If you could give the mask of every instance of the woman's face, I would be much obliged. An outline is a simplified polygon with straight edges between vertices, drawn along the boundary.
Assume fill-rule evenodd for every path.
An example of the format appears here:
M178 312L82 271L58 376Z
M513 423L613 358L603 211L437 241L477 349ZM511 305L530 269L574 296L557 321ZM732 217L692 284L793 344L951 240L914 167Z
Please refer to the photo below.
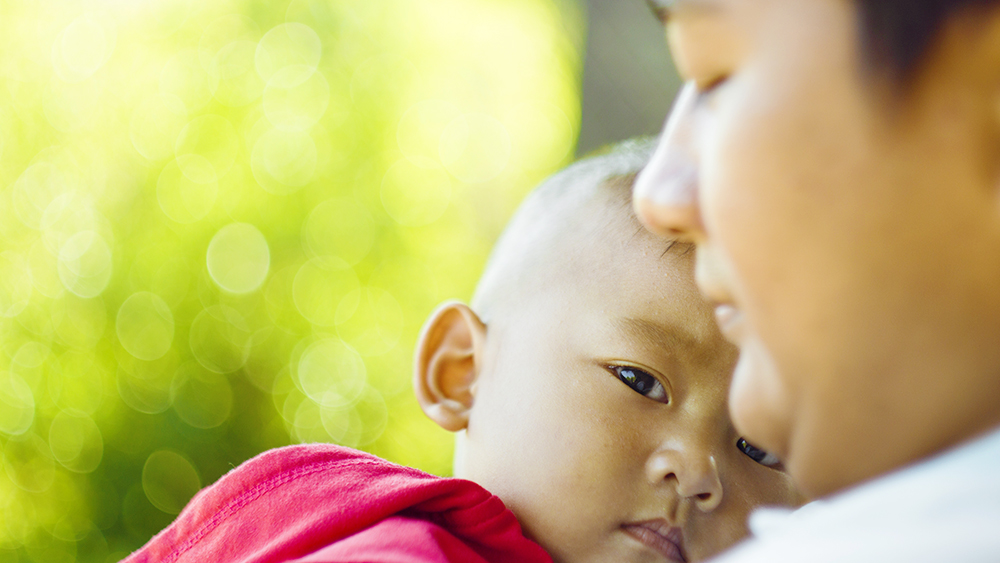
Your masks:
M652 231L697 244L696 276L700 290L714 303L722 332L742 349L730 391L730 408L736 427L754 443L777 454L806 493L821 496L920 458L970 435L971 413L994 413L993 398L974 391L975 380L950 375L996 373L1000 364L1000 310L1000 245L996 163L1000 98L983 76L988 47L969 26L947 28L912 85L895 92L864 65L854 4L840 0L681 0L674 2L666 29L674 60L688 82L675 104L654 159L637 181L634 205Z

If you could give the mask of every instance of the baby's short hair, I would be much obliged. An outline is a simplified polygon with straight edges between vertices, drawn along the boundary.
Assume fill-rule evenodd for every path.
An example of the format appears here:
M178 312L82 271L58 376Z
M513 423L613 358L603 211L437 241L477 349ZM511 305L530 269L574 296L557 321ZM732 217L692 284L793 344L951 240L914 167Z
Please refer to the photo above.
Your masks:
M573 244L574 234L586 230L607 228L612 224L643 230L631 209L631 190L635 177L650 160L656 145L656 138L638 138L609 146L581 159L549 177L528 195L506 227L493 249L472 301L472 307L486 323L495 315L497 310L510 304L512 298L544 281L546 273L552 274L557 261ZM612 213L580 213L593 205Z

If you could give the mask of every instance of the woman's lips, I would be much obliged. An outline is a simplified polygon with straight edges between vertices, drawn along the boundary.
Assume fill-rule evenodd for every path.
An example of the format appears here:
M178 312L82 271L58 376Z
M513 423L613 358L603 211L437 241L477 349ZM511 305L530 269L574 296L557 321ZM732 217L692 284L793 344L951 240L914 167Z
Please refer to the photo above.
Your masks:
M714 311L717 323L724 337L732 343L738 346L741 342L743 337L744 318L742 312L734 306L729 304L717 304Z
M666 520L658 519L649 521L622 525L622 529L636 540L664 556L669 561L684 563L687 561L683 547L683 535L681 529L670 525Z

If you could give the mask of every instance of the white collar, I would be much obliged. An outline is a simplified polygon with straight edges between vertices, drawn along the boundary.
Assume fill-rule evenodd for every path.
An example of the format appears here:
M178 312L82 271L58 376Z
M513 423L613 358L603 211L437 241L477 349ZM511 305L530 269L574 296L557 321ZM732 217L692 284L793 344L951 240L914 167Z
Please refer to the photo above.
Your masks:
M879 525L880 519L887 518L910 520L941 514L942 507L961 508L964 503L1000 502L1000 427L984 435L923 460L826 498L809 503L797 510L767 507L756 510L750 517L749 526L754 536L765 537L776 534L791 533L801 524L813 528L817 525L839 526L847 523Z

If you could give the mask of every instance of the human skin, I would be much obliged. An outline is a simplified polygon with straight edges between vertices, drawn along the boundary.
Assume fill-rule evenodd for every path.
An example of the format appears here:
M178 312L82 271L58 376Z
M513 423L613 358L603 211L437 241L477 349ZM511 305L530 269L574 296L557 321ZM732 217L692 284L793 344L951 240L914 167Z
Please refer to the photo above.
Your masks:
M1000 18L995 10L958 14L948 21L922 64L908 82L896 82L864 61L854 5L841 0L702 0L675 3L666 24L671 52L687 84L675 105L653 160L637 180L633 201L638 215L653 232L696 244L696 279L701 290L714 304L722 330L741 350L728 401L735 424L752 442L778 455L802 490L809 496L825 496L941 451L1000 425L1000 176Z
M575 217L548 221L556 232L540 236L546 259L532 263L550 264L530 271L531 287L491 314L488 326L466 306L453 302L439 309L425 327L417 363L417 396L428 415L448 430L465 432L456 451L456 475L476 482L500 497L518 517L527 535L537 541L559 562L654 562L705 559L745 537L748 511L761 504L790 505L800 500L785 472L756 463L735 446L739 436L729 421L725 396L737 350L718 333L712 314L693 284L693 258L680 247L665 253L666 245L644 231L628 211L627 194L613 204L598 197L575 210ZM642 543L635 534L652 535L641 524L680 536L683 555ZM657 381L642 394L619 377L624 369L641 370L646 383Z

